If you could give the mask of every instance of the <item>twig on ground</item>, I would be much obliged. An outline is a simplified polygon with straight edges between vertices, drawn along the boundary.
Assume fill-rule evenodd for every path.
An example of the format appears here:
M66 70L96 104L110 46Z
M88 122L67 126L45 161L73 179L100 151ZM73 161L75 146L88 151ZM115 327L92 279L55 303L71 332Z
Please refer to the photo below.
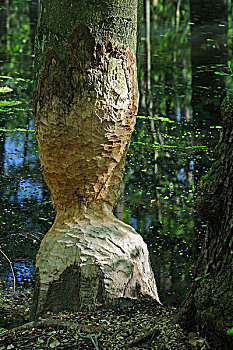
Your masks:
M154 339L158 334L159 336L160 331L157 329L154 330L148 345L150 346L148 347L150 347Z
M208 350L209 349L211 348L209 344L206 339L204 339L204 343Z
M141 344L146 341L150 338L150 342L152 342L153 338L161 333L160 332L158 329L154 329L154 330L147 333L142 336L141 336L136 339L132 341L125 345L128 347L133 347L138 345Z
M15 289L16 281L15 274L13 269L13 265L11 261L7 256L2 250L0 247L0 251L2 254L7 260L9 262L13 277L13 291L15 294Z

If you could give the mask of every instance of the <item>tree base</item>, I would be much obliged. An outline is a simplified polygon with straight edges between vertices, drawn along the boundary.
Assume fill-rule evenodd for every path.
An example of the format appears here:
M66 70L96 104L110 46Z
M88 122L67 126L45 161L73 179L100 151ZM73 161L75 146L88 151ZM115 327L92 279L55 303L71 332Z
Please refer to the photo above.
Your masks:
M150 264L148 250L141 236L131 227L120 221L109 212L108 214L88 209L80 218L59 225L57 220L52 228L43 239L37 258L36 267L36 281L34 299L34 310L32 310L32 319L48 311L57 312L64 310L71 311L77 311L85 309L94 309L98 306L118 303L121 298L136 298L141 294L150 296L159 301L155 280Z

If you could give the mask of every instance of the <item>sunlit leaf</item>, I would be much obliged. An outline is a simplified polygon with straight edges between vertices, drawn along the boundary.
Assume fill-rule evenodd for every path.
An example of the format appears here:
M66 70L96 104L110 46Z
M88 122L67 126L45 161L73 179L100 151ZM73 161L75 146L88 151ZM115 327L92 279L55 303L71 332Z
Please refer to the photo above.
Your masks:
M174 121L169 119L170 118L159 116L153 116L155 117L149 116L137 116L138 119L144 119L157 120L165 122L174 123Z
M233 326L232 328L227 330L227 334L229 335L233 335Z
M7 107L14 106L22 103L20 101L12 100L3 100L1 101L0 102L0 108L3 107Z
M231 74L226 73L222 72L214 72L215 74L223 76L230 76Z
M14 129L0 128L0 131L5 132L34 132L34 129L30 129L20 128Z
M202 279L202 277L198 277L194 279L196 280L194 281L197 281L201 279Z
M14 79L12 77L8 76L0 76L0 79Z
M13 89L9 87L0 87L0 93L8 93L13 91Z

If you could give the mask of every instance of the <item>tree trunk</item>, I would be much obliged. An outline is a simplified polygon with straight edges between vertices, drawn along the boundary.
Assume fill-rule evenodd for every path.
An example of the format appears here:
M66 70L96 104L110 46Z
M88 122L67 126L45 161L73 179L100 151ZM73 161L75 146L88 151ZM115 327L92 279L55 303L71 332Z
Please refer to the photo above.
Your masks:
M32 49L32 54L34 54L35 35L36 28L38 16L39 2L39 0L30 0L29 3L29 10L30 28L30 37Z
M229 96L223 103L222 110L224 125L218 147L219 157L218 161L213 165L210 171L201 181L198 192L197 209L200 214L207 224L207 231L203 248L197 263L195 279L188 296L177 317L180 323L188 329L193 330L194 328L211 341L219 342L218 349L232 349L232 336L228 335L229 331L233 326L233 238L232 234L233 228L233 121L233 96Z
M140 235L113 215L113 208L116 203L124 171L125 158L136 117L137 107L136 49L137 37L137 0L106 0L52 1L42 0L41 4L36 47L36 89L34 97L34 111L36 118L36 134L44 177L51 191L56 217L54 224L42 241L36 263L36 281L32 319L49 310L55 312L65 309L75 311L85 308L92 309L99 305L116 303L122 298L136 298L139 293L147 294L158 300L155 282L149 259L147 247Z
M7 28L7 10L5 4L5 0L0 0L0 40L1 46L6 44Z

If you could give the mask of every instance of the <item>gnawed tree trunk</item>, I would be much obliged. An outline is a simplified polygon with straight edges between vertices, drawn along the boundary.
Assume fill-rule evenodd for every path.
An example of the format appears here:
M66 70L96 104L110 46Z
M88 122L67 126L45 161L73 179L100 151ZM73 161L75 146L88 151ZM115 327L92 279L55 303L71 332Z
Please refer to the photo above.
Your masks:
M210 171L202 180L199 187L197 205L198 212L207 223L207 231L203 248L197 263L195 279L187 298L178 314L177 320L186 328L190 330L196 329L209 340L219 342L218 349L232 349L233 340L231 336L226 333L233 327L233 216L233 95L224 100L222 108L222 113L224 124L218 148L219 158Z
M146 294L158 300L156 286L149 260L147 247L141 236L130 227L113 216L113 208L116 203L123 175L125 158L134 126L137 109L136 53L137 29L137 0L95 0L69 0L42 0L37 34L36 57L36 80L37 84L34 99L34 107L36 119L36 135L38 140L40 159L44 177L51 191L56 217L54 224L42 241L36 263L36 281L32 319L49 310L56 312L64 309L74 311L86 308L94 308L100 304L116 303L122 298L136 298L139 293Z

